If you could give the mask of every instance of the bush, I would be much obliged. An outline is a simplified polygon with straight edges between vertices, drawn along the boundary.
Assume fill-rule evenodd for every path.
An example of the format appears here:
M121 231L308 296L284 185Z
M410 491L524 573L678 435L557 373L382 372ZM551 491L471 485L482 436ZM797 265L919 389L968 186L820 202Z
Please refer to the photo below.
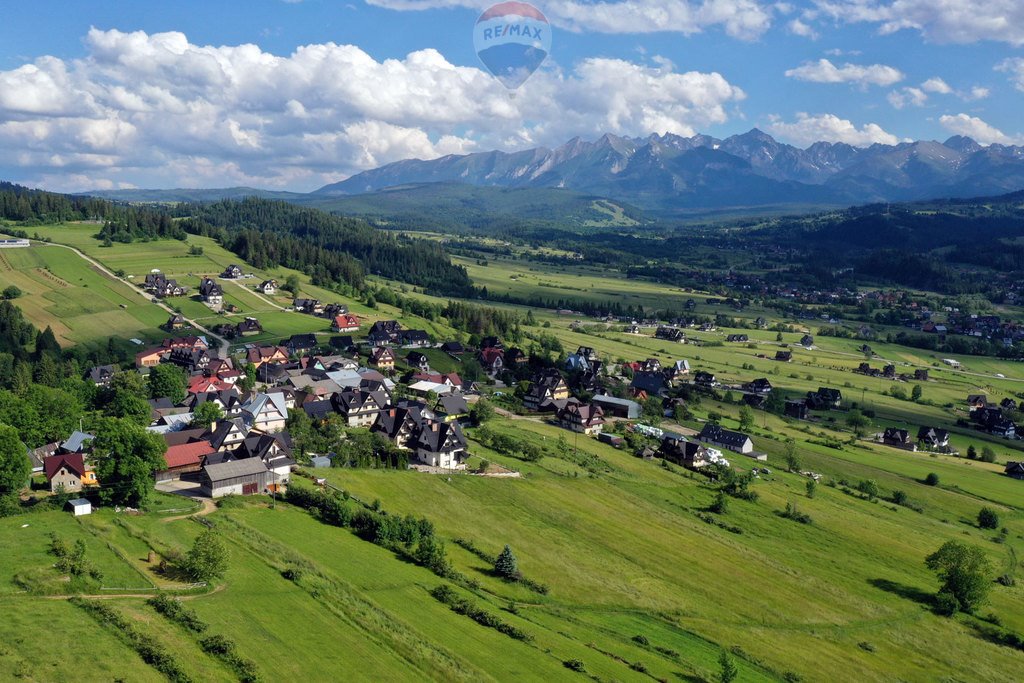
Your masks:
M726 514L728 511L728 499L723 492L719 491L709 508L710 511L719 514Z
M925 484L931 486L937 486L940 482L939 475L933 472L927 475L924 481Z
M795 504L791 502L787 502L785 511L778 513L782 517L804 524L812 524L812 519L808 514L800 512Z
M944 591L937 594L935 600L935 612L944 616L954 616L959 610L960 605L958 599L950 592Z
M165 594L159 594L146 602L159 613L170 620L195 633L203 633L208 628L207 624L200 619L197 613L186 607L179 601Z
M646 636L642 635L636 635L632 637L633 641L645 647L650 645L649 641Z
M999 517L996 511L987 507L983 507L978 514L978 526L984 529L995 529L999 527Z
M582 660L576 659L570 659L563 662L563 666L573 671L581 673L585 673L586 671L585 666Z
M865 641L858 642L858 647L867 652L875 652L876 650L875 646L869 642Z

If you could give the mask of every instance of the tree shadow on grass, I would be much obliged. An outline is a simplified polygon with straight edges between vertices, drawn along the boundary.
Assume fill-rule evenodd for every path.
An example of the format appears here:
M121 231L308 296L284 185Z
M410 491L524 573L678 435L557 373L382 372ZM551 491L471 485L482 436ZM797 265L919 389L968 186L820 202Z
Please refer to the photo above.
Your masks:
M886 579L878 578L868 580L869 584L884 591L894 594L905 599L913 601L930 608L934 609L935 605L934 595L917 588Z

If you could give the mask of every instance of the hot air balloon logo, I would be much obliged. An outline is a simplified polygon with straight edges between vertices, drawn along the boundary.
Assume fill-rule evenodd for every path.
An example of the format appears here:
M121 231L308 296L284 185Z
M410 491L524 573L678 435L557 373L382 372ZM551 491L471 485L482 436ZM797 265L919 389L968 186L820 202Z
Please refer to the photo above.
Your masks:
M528 3L510 1L497 4L484 11L478 19L474 28L474 46L479 57L487 69L510 90L518 89L541 64L550 53L551 39L550 25L542 12Z

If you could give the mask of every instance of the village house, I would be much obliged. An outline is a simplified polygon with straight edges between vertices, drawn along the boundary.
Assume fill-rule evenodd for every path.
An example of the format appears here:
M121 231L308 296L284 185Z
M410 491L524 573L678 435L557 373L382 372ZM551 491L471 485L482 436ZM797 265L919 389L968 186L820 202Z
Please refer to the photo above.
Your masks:
M187 321L183 315L179 313L172 313L169 317L164 326L169 331L177 330L185 327L188 325Z
M441 350L446 353L453 356L459 356L467 351L465 347L460 341L446 341L441 346Z
M749 336L745 334L731 334L727 336L726 341L728 342L745 343L749 341Z
M212 306L219 306L224 303L224 289L215 281L208 277L204 277L202 282L199 283L199 295L202 296L204 301Z
M163 361L180 367L190 374L201 372L206 369L210 362L210 357L206 350L200 349L174 348Z
M557 412L557 418L561 427L569 430L587 435L593 435L601 432L605 421L603 411L600 406L576 403L569 403Z
M494 375L500 372L504 369L504 351L496 347L486 347L478 355L478 360L485 371L490 375Z
M87 377L96 387L109 387L111 381L113 377L119 370L119 365L106 365L96 366L90 369Z
M244 421L254 429L267 433L280 431L284 429L288 416L288 409L285 403L284 395L278 391L268 393L255 393L246 401L239 406L238 410Z
M293 302L293 307L296 311L316 316L322 315L324 308L323 304L318 299L296 298Z
M262 281L256 288L258 291L266 295L272 295L276 294L278 287L277 281L273 279Z
M355 389L347 389L333 395L331 399L336 411L344 417L349 427L370 427L376 420L379 413L387 406L388 402L386 395L381 392Z
M237 279L243 277L243 271L241 267L235 264L231 264L222 272L221 277L227 279Z
M169 353L168 349L160 347L155 347L139 352L135 355L135 362L136 368L151 368L159 365L165 354Z
M706 466L709 462L707 448L698 443L679 438L665 437L655 455L675 464L691 469L699 469Z
M461 469L465 467L464 460L466 456L467 443L458 422L445 422L429 421L421 426L413 444L416 459L425 465L447 469Z
M1011 462L1007 462L1004 472L1009 477L1020 480L1024 480L1024 462Z
M372 346L379 346L387 344L393 344L399 342L399 335L402 329L401 324L393 320L374 322L367 334L367 342Z
M377 346L371 351L370 358L370 363L379 369L389 371L394 369L396 360L396 356L394 352L390 347L382 346Z
M236 328L238 336L250 336L259 334L263 332L262 326L256 318L246 317L244 320L237 324Z
M57 454L43 460L43 469L50 486L51 492L76 492L87 486L95 486L97 483L94 472L85 464L84 457L80 452Z
M411 351L407 355L405 359L407 365L408 365L415 370L422 372L429 372L430 368L430 362L428 357L423 353L415 351Z
M459 419L469 414L469 407L465 397L459 393L454 393L439 397L434 407L435 414L444 421L451 421Z
M917 446L912 440L908 430L894 427L887 427L884 431L882 437L882 442L887 445L906 450L917 451Z
M949 434L947 430L937 428L921 426L917 435L917 441L925 447L932 449L943 449L949 447Z
M295 334L286 341L286 347L291 355L302 356L312 351L318 347L318 343L315 334Z
M360 321L356 316L346 313L340 314L334 317L331 328L333 332L337 333L348 332L355 332L359 330L360 326Z
M531 384L524 398L524 406L527 410L536 411L542 409L545 405L555 401L563 401L569 398L569 387L562 375L555 370L551 369L537 374L533 377Z
M781 362L792 362L792 352L787 350L785 351L781 350L776 352L774 360Z
M259 346L246 349L246 361L257 368L266 363L274 364L287 362L289 357L289 353L287 349L282 346Z
M726 430L718 425L711 423L706 423L703 428L698 437L703 442L743 454L748 454L753 452L753 443L749 436L742 433Z
M694 376L693 383L698 386L705 388L713 388L718 384L714 374L704 371L698 371Z
M749 382L744 385L744 389L749 392L760 395L767 395L771 393L773 387L767 378L759 378Z
M399 332L399 344L406 348L426 348L431 346L431 341L427 331L416 329L408 329Z

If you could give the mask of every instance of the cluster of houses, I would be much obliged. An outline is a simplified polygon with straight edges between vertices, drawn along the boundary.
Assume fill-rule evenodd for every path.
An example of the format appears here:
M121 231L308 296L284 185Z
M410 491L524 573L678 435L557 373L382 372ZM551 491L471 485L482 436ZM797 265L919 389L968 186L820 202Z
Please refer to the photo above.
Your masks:
M876 439L886 445L913 452L919 449L935 452L948 453L952 452L949 443L949 434L947 430L928 426L920 426L915 439L908 429L896 427L887 427Z
M186 295L188 290L187 288L181 285L174 279L169 279L162 273L157 272L146 275L143 286L143 288L158 298L177 297Z
M999 403L990 403L987 396L983 394L968 395L967 402L970 413L970 421L975 424L977 428L995 436L1008 439L1017 439L1016 423L1007 417L1007 413L1017 413L1021 407L1014 399L1006 398Z
M925 368L916 368L912 374L903 373L897 374L896 367L894 364L887 364L880 370L877 368L872 368L868 362L862 362L854 372L871 377L878 377L886 379L905 381L929 381L929 370Z

